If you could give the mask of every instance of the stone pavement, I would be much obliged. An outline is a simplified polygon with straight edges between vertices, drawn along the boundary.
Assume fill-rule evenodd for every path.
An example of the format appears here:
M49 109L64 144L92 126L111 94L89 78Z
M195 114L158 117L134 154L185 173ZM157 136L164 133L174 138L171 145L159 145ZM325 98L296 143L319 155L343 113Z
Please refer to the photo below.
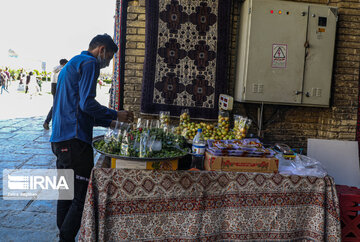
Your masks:
M50 169L55 168L56 157L52 153L49 141L51 131L44 130L42 125L46 114L51 104L45 105L42 109L42 116L28 117L23 117L26 107L17 110L17 114L11 113L10 118L6 119L3 112L3 107L4 103L10 107L13 105L4 101L4 98L0 98L0 201L0 241L58 241L57 235L58 231L56 225L56 201L26 200L3 200L3 169ZM41 100L47 99L51 101L52 97L48 93L38 97L36 102L41 103ZM105 132L105 128L98 127L94 129L94 136L100 135ZM23 103L28 102L29 98L27 95ZM23 100L24 94L16 99ZM38 108L33 113L39 112L39 106L34 106ZM20 116L20 118L13 118L16 116ZM20 94L16 93L13 97ZM104 94L103 97L109 97ZM105 92L105 87L102 91Z
M50 169L55 168L56 157L52 153L49 141L51 132L43 129L42 124L45 117L24 118L4 120L0 120L0 235L1 241L57 241L56 212L56 201L26 200L19 200L11 201L2 199L3 194L2 177L2 169ZM94 136L100 135L104 133L104 128L99 127L94 130Z

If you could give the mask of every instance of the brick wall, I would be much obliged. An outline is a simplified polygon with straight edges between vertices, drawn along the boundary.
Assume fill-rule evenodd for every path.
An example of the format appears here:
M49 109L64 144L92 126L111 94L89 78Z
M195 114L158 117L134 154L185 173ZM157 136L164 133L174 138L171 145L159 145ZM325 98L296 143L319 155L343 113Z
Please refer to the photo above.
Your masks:
M308 138L338 139L355 140L357 116L360 52L360 3L356 0L314 0L306 2L326 4L339 7L339 14L332 85L332 99L330 108L299 107L293 106L271 105L265 105L263 117L264 124L261 134L267 142L284 142L295 148L306 148ZM135 0L129 2L128 13L126 55L124 99L124 108L133 110L139 116L142 76L145 48L145 0ZM229 94L232 94L235 77L235 58L237 25L239 9L239 0L233 0L232 15L232 26L230 50L229 89ZM253 104L235 103L234 113L248 116L257 121L259 105ZM255 124L251 132L257 133Z
M141 88L143 72L143 67L145 52L145 0L140 0L136 1L129 1L128 8L126 38L125 63L125 68L124 99L124 109L129 110L133 110L137 117L140 110L141 94Z

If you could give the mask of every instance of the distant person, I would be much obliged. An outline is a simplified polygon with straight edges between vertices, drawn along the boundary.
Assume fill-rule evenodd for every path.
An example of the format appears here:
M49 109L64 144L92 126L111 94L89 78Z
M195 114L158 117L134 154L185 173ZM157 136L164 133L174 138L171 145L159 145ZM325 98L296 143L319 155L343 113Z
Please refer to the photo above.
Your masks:
M53 96L53 101L56 93L56 88L58 77L59 74L61 70L65 65L68 61L67 59L62 59L59 61L60 65L56 66L53 71L54 74L53 74L51 82L51 92ZM53 108L52 106L43 124L44 129L49 130L49 125L52 118L52 112Z
M3 89L4 90L9 93L9 92L6 88L6 75L4 71L0 69L0 79L1 91L0 95L1 94L3 93Z
M27 94L29 89L30 77L30 73L28 73L24 79L25 79L25 94Z
M18 75L19 85L22 85L23 83L24 76L23 71L22 69L21 69Z
M57 205L57 225L60 231L60 241L74 241L80 227L85 198L92 168L94 167L94 152L92 146L93 126L114 127L117 120L124 122L133 122L133 112L123 111L116 111L101 105L95 100L97 80L99 76L100 69L108 66L110 61L118 50L117 46L109 35L105 34L103 35L98 35L91 40L88 50L72 58L63 68L59 74L53 108L51 144L52 150L57 157L56 164L57 169L72 169L74 172L74 199L70 201L68 200L58 200Z
M11 76L8 70L8 67L6 67L4 72L6 76L6 87L7 91L10 83L11 85Z
M32 99L33 96L37 95L40 90L40 88L37 81L36 77L33 72L30 72L29 75L30 79L29 77L28 87L28 91L30 95L30 99Z
M21 69L21 72L20 72L18 77L19 83L18 89L17 90L21 92L21 91L25 91L25 87L26 88L24 83L26 79L26 75Z

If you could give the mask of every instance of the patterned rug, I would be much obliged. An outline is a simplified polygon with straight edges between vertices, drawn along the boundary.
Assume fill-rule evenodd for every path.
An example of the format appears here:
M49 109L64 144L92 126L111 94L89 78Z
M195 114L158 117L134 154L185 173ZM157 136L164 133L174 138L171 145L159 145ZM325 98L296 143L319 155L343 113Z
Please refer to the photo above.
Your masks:
M110 108L117 110L123 109L123 88L124 84L122 80L124 80L125 53L126 29L127 10L128 0L117 0L116 3L115 21L114 28L114 42L118 45L119 49L117 53L115 54L114 59L114 70L111 90L110 91L110 99L109 104Z
M215 172L169 171L156 171L144 170L93 168L87 192L81 227L79 235L79 241L266 241L340 241L341 237L339 204L333 179L327 176L323 178L311 177L290 176L268 173Z
M171 116L180 116L182 108L188 108L192 118L217 119L219 93L226 91L227 79L228 48L230 28L230 18L231 0L210 0L206 1L196 0L146 0L146 51L142 91L141 112L145 114L157 114L161 111L170 111Z

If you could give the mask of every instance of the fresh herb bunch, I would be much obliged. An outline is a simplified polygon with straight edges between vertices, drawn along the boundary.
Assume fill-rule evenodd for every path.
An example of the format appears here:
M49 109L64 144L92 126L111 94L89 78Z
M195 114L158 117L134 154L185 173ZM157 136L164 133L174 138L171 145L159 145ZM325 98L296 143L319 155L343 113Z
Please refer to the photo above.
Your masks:
M162 144L162 149L159 151L151 151L151 149L148 150L145 157L154 158L166 158L177 157L185 155L189 152L186 147L187 147L186 139L183 136L174 134L169 132L165 132L161 129L157 128L153 128L149 130L139 128L129 131L126 136L121 138L121 142L113 140L107 143L103 139L98 141L94 142L94 148L105 153L123 156L135 157L139 157L139 147L140 137L143 132L147 132L149 135L149 137L155 136L157 140L161 140ZM127 146L126 154L122 149L122 141L123 142L127 142Z

